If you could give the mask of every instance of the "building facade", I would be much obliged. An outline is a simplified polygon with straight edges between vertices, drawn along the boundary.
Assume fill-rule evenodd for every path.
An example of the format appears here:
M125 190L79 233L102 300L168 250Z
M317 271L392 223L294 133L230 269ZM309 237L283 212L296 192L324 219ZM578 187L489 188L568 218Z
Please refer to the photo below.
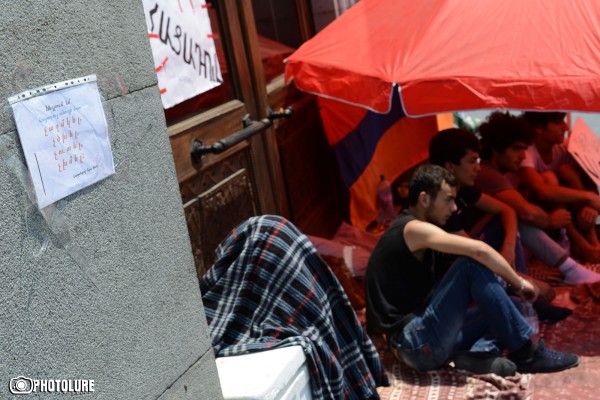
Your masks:
M250 215L269 213L285 215L307 233L330 235L344 216L345 199L331 151L323 134L314 99L299 93L283 81L281 60L340 9L340 2L288 1L221 0L209 2L212 28L216 35L224 83L221 88L167 110L162 109L141 1L87 0L33 2L28 0L3 4L2 23L0 97L5 99L22 91L95 73L114 158L116 174L59 201L42 212L37 207L11 107L7 101L0 114L0 226L1 321L0 326L0 398L10 397L11 381L94 380L93 398L114 399L217 399L222 397L199 290L198 277L211 264L214 247L231 228ZM193 158L190 151L194 139L208 146L244 128L244 121L265 119L269 110L293 106L294 118L281 122L219 154ZM49 398L38 386L31 397Z

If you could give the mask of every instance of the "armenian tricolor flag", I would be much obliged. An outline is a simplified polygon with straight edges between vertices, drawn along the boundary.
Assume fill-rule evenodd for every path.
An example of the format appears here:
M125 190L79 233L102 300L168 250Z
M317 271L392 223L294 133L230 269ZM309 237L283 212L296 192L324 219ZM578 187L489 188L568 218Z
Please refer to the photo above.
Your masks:
M364 229L377 217L376 198L378 181L383 173L391 182L404 172L427 158L428 145L431 138L438 130L451 126L451 119L432 116L417 118L405 117L397 90L393 93L390 111L386 114L378 113L338 101L318 96L320 113L329 142L336 153L343 181L350 191L350 214L352 225Z

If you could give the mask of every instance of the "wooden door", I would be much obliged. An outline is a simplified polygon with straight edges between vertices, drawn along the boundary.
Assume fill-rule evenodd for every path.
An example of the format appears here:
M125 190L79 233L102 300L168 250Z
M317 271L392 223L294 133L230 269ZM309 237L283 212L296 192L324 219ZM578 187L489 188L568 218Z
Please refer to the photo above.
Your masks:
M215 247L234 226L251 216L265 213L278 214L291 219L303 232L330 237L347 213L347 195L340 180L333 154L325 138L314 98L298 92L283 80L283 58L288 45L290 54L302 41L307 40L313 33L310 0L288 0L276 3L283 13L270 14L279 21L268 21L269 16L259 15L260 23L255 20L255 10L260 10L262 2L242 0L220 0L211 2L210 15L224 78L221 87L165 112L169 125L168 130L198 274L200 277L213 264ZM218 155L210 154L203 157L199 163L195 163L190 156L192 140L197 139L209 145L243 128L242 120L247 113L254 121L266 117L269 108L275 110L285 106L294 106L294 116L288 121L278 121L270 128L248 140ZM295 32L288 43L279 43L281 38L271 36L266 38L275 42L280 70L266 61L263 46L269 24ZM261 25L261 37L257 32L257 23ZM284 23L279 19L282 15L288 18Z
M265 82L262 73L252 10L247 1L221 0L211 2L209 12L218 52L220 57L224 81L220 88L201 95L165 112L169 126L168 131L175 161L175 166L199 277L213 264L215 248L231 229L250 216L267 213L284 214L286 208L276 144L273 130L268 130L219 154L204 155L198 163L191 158L191 146L194 138L208 146L242 129L244 116L257 120L266 116L268 107Z

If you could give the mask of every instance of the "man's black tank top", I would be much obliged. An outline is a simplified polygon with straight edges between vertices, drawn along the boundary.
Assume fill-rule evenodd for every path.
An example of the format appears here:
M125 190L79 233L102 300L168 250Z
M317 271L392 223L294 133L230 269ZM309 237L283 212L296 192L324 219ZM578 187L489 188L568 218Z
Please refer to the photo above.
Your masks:
M406 224L416 218L405 209L394 221L390 227L382 236L375 247L368 262L365 280L367 313L367 329L369 333L390 333L403 328L416 313L423 311L426 306L434 284L434 266L433 253L430 249L425 252L423 261L418 260L409 249L404 238L404 231Z

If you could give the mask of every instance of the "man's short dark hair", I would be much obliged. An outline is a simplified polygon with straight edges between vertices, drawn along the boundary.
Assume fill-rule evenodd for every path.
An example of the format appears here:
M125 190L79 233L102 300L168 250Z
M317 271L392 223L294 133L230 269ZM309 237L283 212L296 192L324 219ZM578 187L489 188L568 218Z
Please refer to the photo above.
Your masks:
M469 150L479 153L480 150L478 138L472 133L466 130L458 128L450 128L438 132L431 140L429 146L429 160L431 164L445 166L446 162L450 162L458 166L461 160Z
M567 113L561 112L524 112L522 115L525 120L534 128L542 127L544 130L549 122L559 123L563 121Z
M445 182L451 186L456 187L457 183L455 177L446 169L437 165L425 164L418 167L416 171L415 171L409 184L409 205L414 206L417 204L419 195L422 192L429 194L434 200L441 188L443 182Z
M481 139L481 158L485 160L491 160L494 151L501 153L517 142L522 142L527 145L531 144L533 132L531 126L521 117L513 115L507 112L496 111L489 115L485 122L479 128L479 132Z

